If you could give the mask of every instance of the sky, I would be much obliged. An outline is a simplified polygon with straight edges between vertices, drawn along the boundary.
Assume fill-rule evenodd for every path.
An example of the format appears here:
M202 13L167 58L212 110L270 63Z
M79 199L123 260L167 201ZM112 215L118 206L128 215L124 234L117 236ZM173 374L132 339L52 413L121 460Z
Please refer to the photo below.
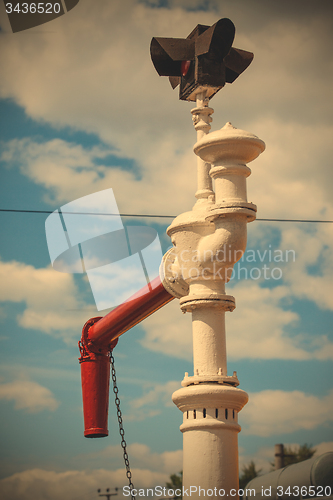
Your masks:
M253 174L248 179L248 200L258 205L258 218L333 221L332 178L332 1L236 0L80 0L75 8L49 23L13 34L1 3L0 41L1 185L1 210L53 211L79 198L112 188L120 213L167 215L171 218L121 217L124 225L147 225L157 230L163 253L172 245L165 232L173 217L192 208L196 189L196 158L192 150L196 139L190 112L194 104L180 101L165 77L159 77L150 61L149 48L152 36L185 38L198 23L210 25L227 16L237 26L234 46L255 53L251 66L231 85L227 85L209 103L214 108L212 132L230 122L236 127L254 133L266 143L266 151L250 165ZM0 490L3 500L69 500L98 498L97 490L127 485L112 393L110 399L108 438L84 439L78 346L82 327L90 317L107 313L98 311L86 275L59 272L51 267L45 232L46 213L1 212L0 273L1 278L0 389L1 447ZM241 388L249 393L249 401L238 417L242 428L239 438L240 467L253 460L263 472L269 472L276 442L294 446L309 443L319 454L333 450L332 328L333 320L333 252L332 223L254 222L249 225L247 250L226 290L236 298L236 309L226 317L228 372L237 371ZM182 470L181 412L172 404L171 394L179 388L185 372L193 373L192 360L191 317L181 313L176 299L120 338L114 353L128 451L135 487L163 486L171 474Z

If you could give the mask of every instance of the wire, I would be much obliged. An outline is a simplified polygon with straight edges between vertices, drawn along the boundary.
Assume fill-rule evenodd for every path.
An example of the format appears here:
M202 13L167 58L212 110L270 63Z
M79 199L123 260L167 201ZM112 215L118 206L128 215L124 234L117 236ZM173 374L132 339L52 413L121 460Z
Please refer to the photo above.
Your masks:
M109 213L102 213L80 212L69 212L61 211L62 214L83 215L114 216L131 217L135 217L166 218L174 218L177 216L167 215L161 215L139 214L127 214L119 213L115 214ZM51 214L55 211L41 210L25 210L5 209L0 209L0 212L4 212L25 213L36 213Z
M258 221L262 221L281 222L285 222L304 223L333 223L333 221L331 220L311 220L291 219L264 219L259 218L255 219Z
M129 217L150 218L176 218L176 215L166 215L144 214L129 214L121 213L117 214L105 213L78 212L66 212L62 211L62 214L83 215L96 215ZM333 223L333 220L328 220L288 219L259 218L257 218L256 221L271 222L283 222L306 223ZM21 213L51 214L55 211L43 210L34 210L12 209L1 209L0 207L0 212Z

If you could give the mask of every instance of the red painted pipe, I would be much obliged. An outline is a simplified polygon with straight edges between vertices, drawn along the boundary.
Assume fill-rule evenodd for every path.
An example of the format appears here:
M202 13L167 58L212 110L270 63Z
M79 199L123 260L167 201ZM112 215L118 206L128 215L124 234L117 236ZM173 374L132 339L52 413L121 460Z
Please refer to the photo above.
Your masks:
M89 352L81 353L82 355L80 359L83 404L84 426L84 436L90 438L104 437L108 435L108 413L109 395L110 373L110 357L106 354L96 354Z
M147 294L147 286L135 294L125 302L114 309L104 317L90 327L88 333L88 338L94 345L105 346L142 321L147 317L175 298L164 288L159 276L149 284L149 291Z
M148 285L134 295L124 303L114 309L104 317L95 317L87 321L83 328L81 340L79 344L81 356L79 360L81 367L81 375L83 402L84 424L84 436L89 438L104 437L108 435L108 413L110 370L110 360L109 353L116 346L119 336L124 333L173 299L174 297L166 291L159 276Z

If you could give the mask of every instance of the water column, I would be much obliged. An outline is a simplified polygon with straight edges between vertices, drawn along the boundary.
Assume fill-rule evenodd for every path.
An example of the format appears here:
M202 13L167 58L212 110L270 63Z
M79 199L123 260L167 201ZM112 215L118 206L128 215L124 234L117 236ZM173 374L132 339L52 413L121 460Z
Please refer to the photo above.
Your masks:
M167 230L174 247L164 258L164 283L172 281L174 289L178 287L177 294L182 312L192 313L194 375L189 377L187 372L180 388L173 395L173 401L183 413L183 422L180 428L183 434L183 486L194 499L205 495L214 498L220 497L223 492L229 496L231 490L238 490L239 479L238 460L238 434L241 430L237 416L248 400L247 393L238 388L239 382L235 371L230 377L227 372L225 312L235 309L235 298L225 293L225 284L229 281L234 264L240 259L246 249L247 223L256 219L256 206L247 201L246 179L252 171L246 164L256 158L265 148L264 142L254 135L238 129L227 123L222 129L209 134L204 133L193 148L199 159L197 201L192 210L177 217ZM202 105L193 110L195 124L206 122L212 111L200 96ZM215 181L215 197L207 177L208 173Z

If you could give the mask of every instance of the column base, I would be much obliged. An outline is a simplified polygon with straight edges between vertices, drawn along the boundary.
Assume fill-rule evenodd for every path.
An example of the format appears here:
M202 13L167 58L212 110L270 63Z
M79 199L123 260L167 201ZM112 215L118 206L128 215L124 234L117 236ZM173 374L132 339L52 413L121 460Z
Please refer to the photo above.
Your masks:
M241 429L238 423L238 413L248 401L248 396L246 392L235 387L224 384L210 383L204 383L196 385L191 385L177 390L172 397L173 401L183 413L183 423L180 427L183 437L183 488L188 491L192 500L201 500L204 495L211 498L232 497L238 499L237 493L239 486L238 453L238 441L237 436Z

